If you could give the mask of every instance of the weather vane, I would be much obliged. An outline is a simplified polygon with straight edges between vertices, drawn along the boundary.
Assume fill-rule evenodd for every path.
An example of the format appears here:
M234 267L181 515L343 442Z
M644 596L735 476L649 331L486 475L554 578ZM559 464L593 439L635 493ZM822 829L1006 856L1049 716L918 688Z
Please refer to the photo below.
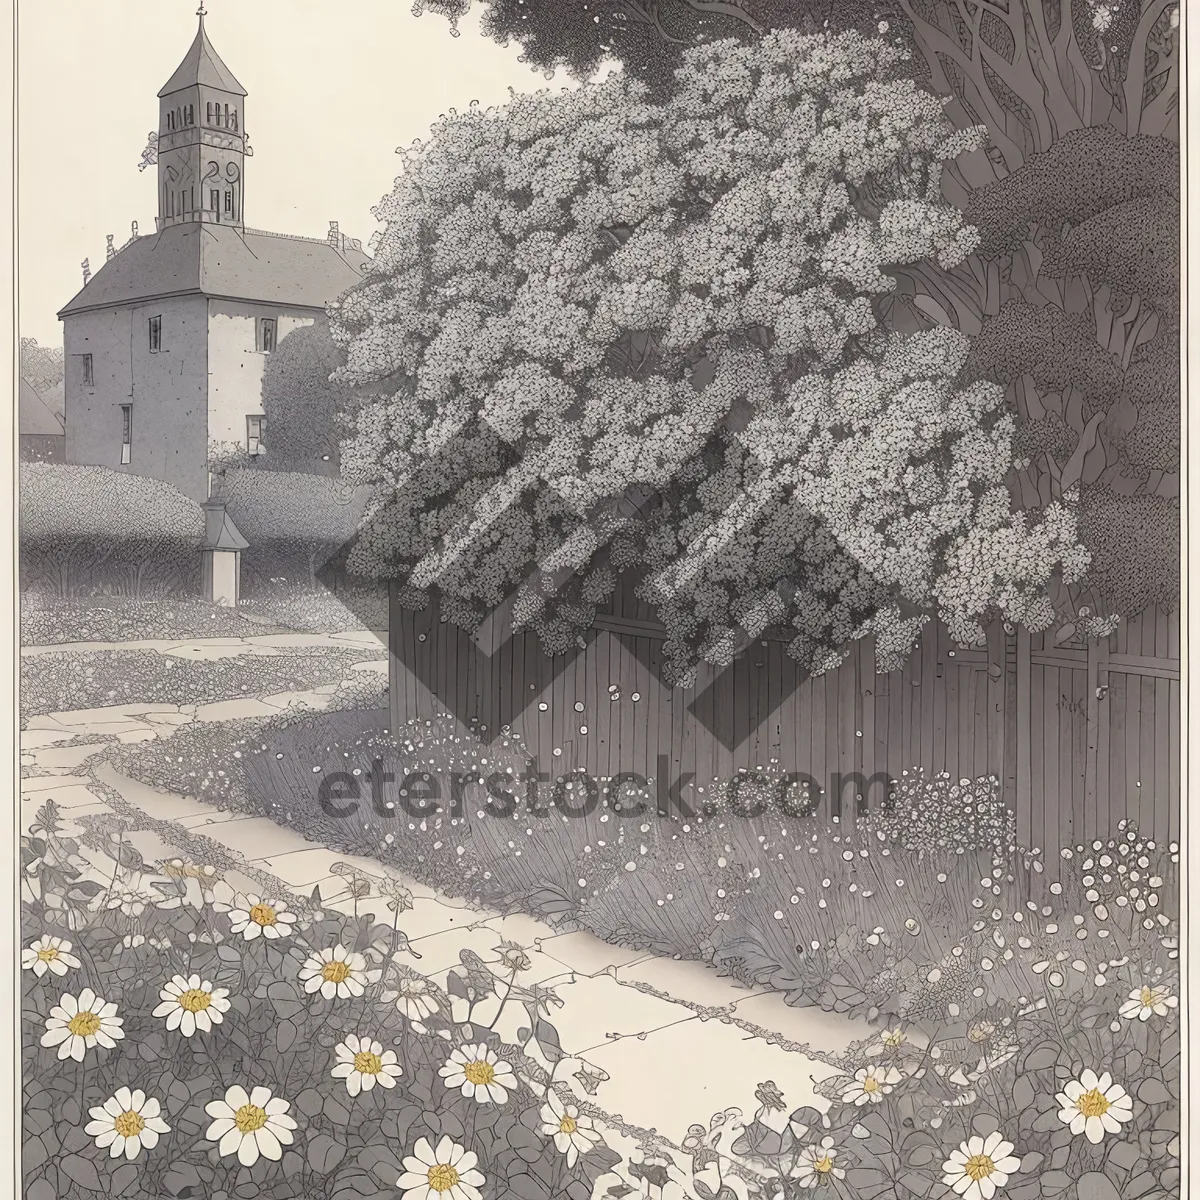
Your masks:
M201 0L200 4L197 10L196 15L202 18L206 15L206 12L204 0Z

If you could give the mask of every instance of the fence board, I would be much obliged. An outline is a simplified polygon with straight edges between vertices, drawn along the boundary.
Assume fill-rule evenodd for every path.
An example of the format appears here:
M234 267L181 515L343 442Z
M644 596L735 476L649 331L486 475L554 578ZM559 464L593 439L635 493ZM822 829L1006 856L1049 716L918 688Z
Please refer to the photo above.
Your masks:
M672 774L694 772L694 789L774 761L785 771L804 771L826 792L833 772L948 773L953 779L998 773L1004 799L1017 812L1019 840L1040 848L1052 863L1061 844L1107 836L1124 817L1136 821L1145 835L1164 841L1179 837L1181 683L1179 613L1156 610L1124 624L1120 635L1089 648L1048 645L1045 636L990 630L987 649L954 647L945 628L930 622L904 669L879 675L870 639L854 644L837 670L793 685L798 669L779 640L757 641L726 671L699 670L695 688L675 693L659 686L663 630L646 620L646 606L619 590L591 645L549 686L556 664L545 658L532 635L518 634L491 659L476 657L466 631L439 621L435 606L413 613L392 600L391 727L462 708L467 716L495 711L488 698L495 694L528 748L552 778L581 766L603 780L623 770L656 777L661 753ZM739 743L734 752L719 744L700 718L731 717ZM621 701L609 701L609 684L620 687ZM847 788L847 814L855 793Z

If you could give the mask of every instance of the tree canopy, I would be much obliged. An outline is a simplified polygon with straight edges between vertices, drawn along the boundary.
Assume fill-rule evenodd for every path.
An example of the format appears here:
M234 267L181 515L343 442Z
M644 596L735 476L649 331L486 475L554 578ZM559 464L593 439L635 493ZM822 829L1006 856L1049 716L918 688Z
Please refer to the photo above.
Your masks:
M551 652L571 643L627 569L667 625L668 675L685 684L699 660L723 664L768 626L792 628L791 654L814 671L833 667L846 640L873 632L884 664L906 653L927 610L937 609L962 641L977 641L994 613L1044 629L1055 616L1044 587L1055 570L1074 580L1086 567L1068 494L1031 519L1009 510L1013 423L997 384L960 380L969 340L944 327L903 338L880 327L899 267L927 260L950 270L977 248L978 235L940 194L944 165L982 146L982 130L952 130L940 102L904 76L902 50L880 38L807 36L782 30L749 45L729 40L685 51L673 91L662 100L622 73L595 87L515 98L505 109L448 114L405 158L405 171L376 214L385 225L371 274L341 299L331 320L361 406L341 461L349 481L373 484L377 499L349 563L353 572L401 579L414 606L436 592L445 617L470 627L515 593L514 621L533 627Z

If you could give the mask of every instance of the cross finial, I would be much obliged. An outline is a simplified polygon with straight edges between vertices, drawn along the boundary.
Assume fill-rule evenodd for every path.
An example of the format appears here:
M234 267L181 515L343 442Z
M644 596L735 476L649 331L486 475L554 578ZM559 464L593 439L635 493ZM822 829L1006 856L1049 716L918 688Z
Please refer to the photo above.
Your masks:
M204 0L201 0L198 8L196 14L202 22L206 12Z

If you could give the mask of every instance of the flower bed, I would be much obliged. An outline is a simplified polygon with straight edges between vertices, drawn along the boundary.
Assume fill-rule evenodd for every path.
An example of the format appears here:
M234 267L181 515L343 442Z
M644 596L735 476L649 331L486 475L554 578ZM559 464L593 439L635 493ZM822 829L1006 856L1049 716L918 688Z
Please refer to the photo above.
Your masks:
M23 716L125 703L203 703L239 697L308 690L317 686L340 681L368 656L363 650L322 648L282 648L268 656L187 659L146 650L81 651L31 656L21 659L21 709Z
M452 776L522 770L520 747L499 745L482 756L447 730L427 725L388 736L384 714L354 712L186 730L160 745L113 747L108 754L119 770L159 787L268 817L330 847L382 861L450 894L587 929L608 940L670 956L701 957L747 984L772 986L793 1002L869 1017L938 1020L949 1004L1013 1003L1030 991L1038 964L1090 961L1095 976L1101 963L1175 951L1178 853L1125 827L1111 840L1064 850L1051 862L1016 845L1012 819L999 803L994 779L957 782L914 773L899 780L890 809L856 822L824 826L770 808L771 779L710 795L710 814L687 820L630 814L601 803L591 810L566 785L538 817L529 813L519 782L510 785L517 802L507 817L474 786L461 786L456 806ZM400 783L410 771L440 779L440 802L400 798ZM321 784L342 774L358 785L357 800L320 800ZM374 761L394 779L378 810L372 797Z
M22 1056L25 1196L37 1200L84 1193L128 1197L405 1197L409 1200L588 1199L595 1180L618 1161L593 1125L593 1110L554 1076L563 1057L543 999L517 990L530 1018L513 1045L491 1029L454 1020L448 993L407 966L401 921L412 900L402 887L390 888L387 919L341 916L294 897L237 895L213 870L174 861L147 875L113 866L109 887L91 876L74 840L64 835L51 811L24 843ZM473 987L489 967L472 963Z
M1120 1200L1126 1196L1162 1200L1180 1193L1180 1044L1173 964L1162 956L1110 965L1101 974L1079 973L1055 985L1042 976L1014 1006L950 1006L930 1033L899 1024L848 1048L837 1060L844 1072L816 1085L830 1107L790 1109L785 1092L768 1080L755 1093L761 1105L749 1120L733 1108L691 1127L683 1147L719 1178L697 1193L711 1200L715 1183L728 1182L743 1164L775 1176L774 1200L824 1194L866 1200L908 1196L1002 1200Z

